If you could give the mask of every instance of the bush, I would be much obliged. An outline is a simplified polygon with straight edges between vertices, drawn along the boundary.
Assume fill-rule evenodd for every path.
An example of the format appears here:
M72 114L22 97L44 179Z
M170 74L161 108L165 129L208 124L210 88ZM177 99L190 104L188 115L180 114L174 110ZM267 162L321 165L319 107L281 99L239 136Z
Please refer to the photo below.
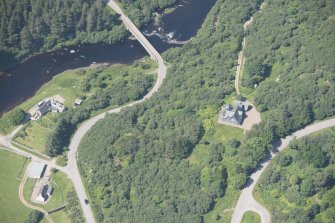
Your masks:
M233 148L238 148L240 146L241 142L235 139L233 139L229 141L229 145Z
M2 117L1 116L0 123L0 131L6 133L12 128L21 124L24 120L26 116L26 112L22 109L20 108L16 108Z
M44 214L41 212L35 210L33 211L29 214L28 219L23 222L25 223L37 223L41 222L41 221L43 218Z

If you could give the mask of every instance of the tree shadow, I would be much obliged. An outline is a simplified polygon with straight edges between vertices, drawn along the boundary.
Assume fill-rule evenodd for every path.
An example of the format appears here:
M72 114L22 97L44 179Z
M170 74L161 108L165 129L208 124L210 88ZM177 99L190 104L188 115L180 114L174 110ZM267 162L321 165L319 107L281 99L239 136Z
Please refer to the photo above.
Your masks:
M9 52L4 50L0 50L0 74L1 72L2 71L6 71L13 67L15 67L19 62L19 61L15 56L15 54Z

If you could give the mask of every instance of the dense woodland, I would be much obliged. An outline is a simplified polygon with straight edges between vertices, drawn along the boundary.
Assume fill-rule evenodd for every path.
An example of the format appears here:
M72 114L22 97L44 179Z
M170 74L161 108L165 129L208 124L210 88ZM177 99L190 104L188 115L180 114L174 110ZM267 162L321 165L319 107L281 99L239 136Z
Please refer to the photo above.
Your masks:
M119 221L134 222L158 222L204 222L203 215L213 209L216 199L225 193L227 178L234 178L235 188L243 188L247 177L271 148L275 141L317 119L328 117L334 114L334 66L330 56L334 49L330 41L334 33L332 12L334 1L268 1L263 12L255 16L254 23L248 34L248 40L245 85L260 84L256 91L255 101L264 113L263 122L249 133L233 155L237 161L233 175L227 175L224 163L220 161L225 155L225 146L211 140L203 141L203 136L211 134L205 131L199 111L208 108L218 111L225 97L234 91L232 82L235 73L237 57L243 35L242 25L256 9L260 2L251 2L218 1L211 11L197 37L192 43L180 48L169 49L163 57L172 64L167 79L156 96L147 102L134 108L128 109L121 114L110 116L96 126L82 142L79 156L82 171L87 181L94 208L99 222ZM210 150L213 157L203 169L189 164L188 159L195 146L201 144ZM275 81L276 73L280 75L279 82ZM211 178L202 178L205 171ZM299 50L293 46L299 43ZM266 77L271 77L262 83ZM318 41L319 37L325 41Z
M65 211L71 220L71 223L82 223L85 221L83 217L83 213L77 196L75 191L73 189L66 194L66 198L67 204L65 210Z
M148 0L119 0L119 2L121 2L123 7L126 11L126 13L134 23L136 25L139 27L148 24L153 20L155 15L154 13L161 9L163 9L167 7L172 6L178 1L176 0L154 0L156 1Z
M196 39L184 47L171 49L164 53L164 57L171 65L168 72L168 76L158 93L149 100L135 107L123 110L120 114L110 115L95 126L82 141L79 156L79 162L82 174L86 181L98 222L204 222L204 215L212 210L216 203L216 198L223 197L227 186L227 178L233 176L227 176L226 166L222 161L226 145L212 141L202 141L204 134L212 134L205 131L199 112L200 109L212 108L217 114L225 96L234 92L233 83L236 67L237 56L242 38L243 30L243 24L253 12L257 10L258 1L247 1L237 2L233 0L219 0L213 8L205 22ZM202 144L210 153L210 159L201 167L190 164L188 159L195 146ZM232 142L233 146L238 146L239 142Z
M335 99L334 79L335 65L332 59L335 49L333 43L335 37L333 9L335 1L268 0L262 12L256 14L248 32L245 71L243 75L243 85L251 88L257 83L254 101L263 114L262 123L247 134L241 144L236 140L227 145L214 138L214 134L205 128L203 111L208 111L213 116L217 115L226 97L234 92L233 82L235 75L238 54L243 36L243 25L258 8L261 0L248 1L218 0L206 19L196 38L190 43L182 47L169 49L163 56L170 65L167 78L157 94L149 100L137 106L125 109L122 113L110 115L94 127L82 141L79 156L79 163L82 174L86 181L97 220L103 222L205 222L204 215L215 207L217 199L225 196L229 179L233 179L235 188L243 188L248 176L280 137L285 136L317 119L322 119L334 115ZM94 97L86 110L69 110L60 121L59 129L54 130L56 135L50 138L50 155L58 155L67 144L68 140L76 125L83 120L88 118L91 111L108 105L110 99L107 91ZM143 25L152 18L152 11L162 6L172 5L175 1L159 1L132 0L122 3L137 25ZM330 145L320 154L307 145L298 143L295 148L306 148L305 161L316 155L323 166L314 166L316 175L319 171L332 183L321 186L320 192L334 184L334 173L323 172L333 161ZM195 148L200 145L209 152L211 158L202 165L194 165L188 160ZM306 175L297 183L301 189L297 196L313 196L320 191L311 188L311 178ZM325 207L315 208L307 215L315 219L319 212L333 206L330 199ZM222 160L228 156L232 160L236 160L233 173L227 170L232 168ZM290 154L291 158L281 158L283 164L289 166L295 157ZM294 216L305 216L305 211L296 210ZM89 79L83 88L89 87L91 83ZM228 153L230 147L235 149L233 153ZM328 139L320 139L325 145ZM140 98L140 94L132 99ZM298 202L303 202L303 197Z
M293 222L298 223L313 222L334 222L335 216L335 129L324 131L308 137L295 141L282 153L278 155L268 169L264 172L264 176L257 188L257 194L271 211L273 222Z
M46 51L62 45L71 45L83 43L113 43L122 39L127 35L126 29L120 20L118 15L109 8L104 0L12 0L4 0L0 2L0 68L4 69L9 67L16 60L28 57L33 53ZM158 1L138 0L122 0L123 6L127 12L137 25L141 26L148 23L154 16L153 12L174 4L177 0L162 0Z
M335 61L331 58L335 51L333 41L335 37L334 20L335 1L302 1L298 0L292 1L280 0L282 1L267 1L263 11L256 14L248 35L246 51L246 71L243 75L244 83L247 87L249 80L253 84L266 77L261 74L267 74L268 78L257 87L254 99L260 111L264 112L264 117L261 124L255 128L249 133L245 143L241 148L240 152L243 157L239 162L244 172L250 173L255 166L275 141L316 120L324 119L335 114ZM251 67L263 71L255 75L247 69Z
M0 13L1 17L0 26L0 57L2 61L9 53L19 57L23 57L35 52L43 51L51 49L60 44L94 43L101 42L114 42L124 37L126 30L118 18L119 16L111 11L102 0L76 0L72 1L66 0L46 0L5 0L0 2Z

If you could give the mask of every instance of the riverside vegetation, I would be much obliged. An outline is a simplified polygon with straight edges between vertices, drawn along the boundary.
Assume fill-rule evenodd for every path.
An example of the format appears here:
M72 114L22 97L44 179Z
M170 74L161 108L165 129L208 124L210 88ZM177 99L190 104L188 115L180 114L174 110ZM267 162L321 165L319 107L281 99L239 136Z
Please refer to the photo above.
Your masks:
M118 15L110 11L102 0L95 1L91 0L59 1L51 1L31 0L17 1L5 0L0 3L1 20L0 23L0 50L1 66L12 63L8 59L20 58L28 56L32 53L49 50L62 44L94 43L101 42L114 42L119 40L125 36L125 28L119 20Z
M0 68L5 69L11 67L21 59L38 52L44 52L65 45L71 45L87 43L114 43L122 39L128 34L118 15L106 6L106 1L100 0L21 0L5 0L0 2ZM176 2L176 0L144 1L145 0L133 0L131 1L123 1L127 7L131 12L133 18L136 17L137 24L146 24L152 17L152 11L162 9Z
M111 107L121 105L139 98L146 94L152 86L155 80L154 76L156 65L152 60L145 58L140 61L134 62L132 66L119 65L105 66L93 69L82 69L71 71L67 71L57 76L40 89L35 96L20 106L21 108L28 109L42 99L58 94L63 97L68 110L62 113L56 114L47 114L39 120L30 122L15 136L15 141L19 142L40 152L43 152L50 156L54 156L62 154L69 142L70 138L79 123L87 119L96 112ZM76 97L84 99L82 105L76 108L71 108ZM6 120L13 116L10 111Z

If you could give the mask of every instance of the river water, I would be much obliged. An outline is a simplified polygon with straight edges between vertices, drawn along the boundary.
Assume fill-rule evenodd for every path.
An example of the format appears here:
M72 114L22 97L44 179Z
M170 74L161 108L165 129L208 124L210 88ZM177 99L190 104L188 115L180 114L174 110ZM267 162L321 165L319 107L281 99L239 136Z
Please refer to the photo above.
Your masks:
M127 39L127 40L114 44L89 44L72 46L68 46L58 50L37 55L10 69L3 71L4 75L0 76L0 115L33 96L42 85L52 79L52 77L66 70L79 68L88 66L95 63L119 63L128 64L147 55L143 47L136 41ZM215 3L215 0L187 0L179 2L177 8L171 13L167 15L163 15L159 27L153 24L143 29L148 35L148 39L159 52L163 52L169 48L179 46L175 44L169 43L170 40L179 41L187 40L194 36L200 27L209 11Z

